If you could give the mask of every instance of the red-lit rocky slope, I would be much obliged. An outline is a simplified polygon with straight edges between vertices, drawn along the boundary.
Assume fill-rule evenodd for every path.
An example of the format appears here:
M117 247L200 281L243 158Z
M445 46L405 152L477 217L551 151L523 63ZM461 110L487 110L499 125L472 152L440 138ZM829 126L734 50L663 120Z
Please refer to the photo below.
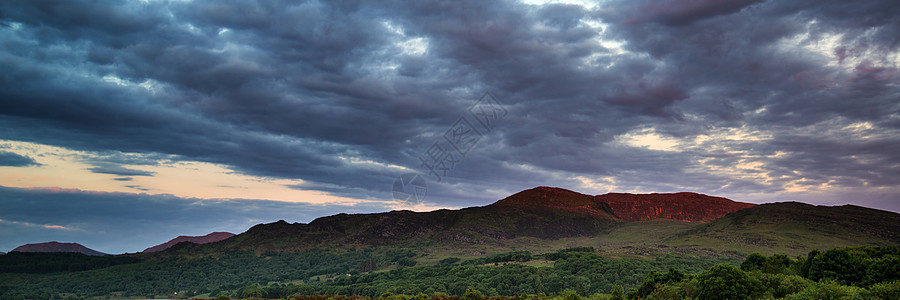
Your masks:
M142 252L147 253L162 251L182 242L189 242L197 244L204 244L222 241L235 235L228 232L215 232L202 236L180 236L165 243L148 248Z
M733 201L726 198L716 197L696 193L682 192L681 193L659 194L638 194L610 193L593 197L594 202L607 204L616 217L629 222L657 219L670 219L689 222L697 222L708 223L733 212L754 206L754 204Z
M497 202L491 206L511 208L515 207L563 211L631 222L658 219L669 219L690 222L699 222L704 223L713 221L735 211L754 206L754 204L733 201L726 198L709 196L690 192L672 193L637 194L615 193L593 196L582 194L565 189L549 187L538 187L517 193Z

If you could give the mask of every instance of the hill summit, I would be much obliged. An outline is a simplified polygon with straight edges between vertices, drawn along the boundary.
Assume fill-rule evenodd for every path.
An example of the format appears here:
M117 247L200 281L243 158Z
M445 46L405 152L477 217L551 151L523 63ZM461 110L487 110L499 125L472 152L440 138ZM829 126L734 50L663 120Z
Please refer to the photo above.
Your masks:
M11 252L71 252L80 253L92 256L102 256L107 254L86 247L77 243L63 243L52 241L52 242L29 244L22 245L12 250Z
M142 251L144 253L148 253L162 251L171 247L179 243L188 242L198 244L204 244L216 242L229 238L235 235L235 234L227 232L215 232L202 236L179 236L165 243L148 248Z

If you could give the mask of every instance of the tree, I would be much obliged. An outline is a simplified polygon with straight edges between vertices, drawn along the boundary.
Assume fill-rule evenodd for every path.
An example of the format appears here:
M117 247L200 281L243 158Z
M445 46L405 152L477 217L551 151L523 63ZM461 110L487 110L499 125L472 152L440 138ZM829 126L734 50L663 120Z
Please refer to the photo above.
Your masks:
M559 298L561 300L581 300L583 299L576 291L569 289L567 289L560 293Z
M775 254L766 258L765 262L762 266L761 270L766 273L777 274L785 274L789 269L791 265L792 261L787 255L781 254Z
M408 267L415 266L417 262L415 260L405 257L403 257L397 260L398 265L405 267Z
M810 278L809 273L812 263L814 260L821 252L817 250L814 250L810 251L806 259L803 264L800 268L800 276L804 277L805 278Z
M652 293L659 285L663 285L674 282L679 282L683 280L685 276L684 273L674 268L669 268L668 273L663 273L655 271L651 271L646 277L644 282L638 290L638 296L642 298L646 297Z
M700 298L705 299L746 299L750 297L752 292L752 282L747 274L733 265L727 264L719 264L712 267L705 272L699 275L700 289Z
M759 253L753 253L747 257L740 267L742 270L747 272L762 269L762 268L766 261L766 257Z
M886 255L879 258L872 259L867 262L868 268L867 267L864 283L866 285L871 285L876 283L900 280L900 256L896 255Z
M376 270L376 265L374 260L372 259L368 259L361 264L359 270L362 273L371 272L375 270Z
M859 284L865 276L866 269L862 262L862 258L856 255L852 255L848 248L838 248L829 250L816 256L812 263L808 272L809 278L813 280L818 281L825 279L832 279L846 285Z
M615 285L612 289L611 294L611 300L626 300L623 286L619 285Z

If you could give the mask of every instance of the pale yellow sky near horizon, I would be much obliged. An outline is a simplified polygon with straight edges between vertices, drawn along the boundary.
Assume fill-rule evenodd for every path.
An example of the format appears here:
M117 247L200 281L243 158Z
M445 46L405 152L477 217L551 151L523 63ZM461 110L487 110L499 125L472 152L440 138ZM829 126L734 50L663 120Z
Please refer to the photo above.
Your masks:
M124 168L152 173L152 176L125 176L93 172L89 169L97 167L89 161L102 161L101 154L84 151L80 151L29 142L2 140L0 144L0 150L7 151L32 158L40 165L21 167L0 167L0 186L31 189L64 190L68 189L90 192L112 193L165 194L186 198L215 199L238 199L267 200L321 204L350 205L365 203L386 203L382 201L357 199L335 196L324 192L291 188L288 186L305 184L303 180L271 178L242 174L223 165L196 161L168 160L158 161L156 165L121 164L117 165ZM414 206L402 206L398 203L388 203L387 207L394 209L407 209L419 211L452 207L432 207L425 204ZM139 160L143 155L128 153L116 153L121 156L130 156ZM117 179L131 178L125 181Z

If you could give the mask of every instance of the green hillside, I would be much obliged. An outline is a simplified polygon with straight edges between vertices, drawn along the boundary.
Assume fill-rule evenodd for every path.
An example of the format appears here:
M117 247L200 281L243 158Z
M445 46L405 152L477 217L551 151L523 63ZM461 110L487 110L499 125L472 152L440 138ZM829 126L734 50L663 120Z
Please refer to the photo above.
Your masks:
M807 254L810 250L863 245L896 245L900 243L900 215L894 213L850 205L830 207L791 202L764 204L735 212L706 225L682 232L667 240L668 245L696 245L702 247L743 252L778 253L793 255Z

